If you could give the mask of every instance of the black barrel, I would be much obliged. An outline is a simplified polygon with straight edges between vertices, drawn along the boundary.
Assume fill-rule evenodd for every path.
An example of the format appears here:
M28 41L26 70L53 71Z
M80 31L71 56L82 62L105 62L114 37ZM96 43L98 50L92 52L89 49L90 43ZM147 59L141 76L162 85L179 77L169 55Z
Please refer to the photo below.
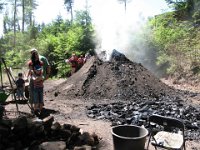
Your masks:
M116 126L112 127L112 131L111 129L113 139L114 149L115 150L144 150L145 143L146 141L146 137L148 134L148 130L145 128L133 125L118 125L120 126Z

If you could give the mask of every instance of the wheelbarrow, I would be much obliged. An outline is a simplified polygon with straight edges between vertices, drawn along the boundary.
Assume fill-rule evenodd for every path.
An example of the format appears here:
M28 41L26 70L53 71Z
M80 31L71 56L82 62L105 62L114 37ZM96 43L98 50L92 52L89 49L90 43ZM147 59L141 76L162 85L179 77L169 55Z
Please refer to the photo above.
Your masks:
M5 103L5 102L9 96L11 94L3 90L0 90L0 104Z

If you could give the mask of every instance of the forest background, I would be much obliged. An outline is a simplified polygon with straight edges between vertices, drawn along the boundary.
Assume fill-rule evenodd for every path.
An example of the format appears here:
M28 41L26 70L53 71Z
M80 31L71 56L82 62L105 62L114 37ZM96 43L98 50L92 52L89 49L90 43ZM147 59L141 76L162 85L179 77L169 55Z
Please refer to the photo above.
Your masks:
M38 49L40 54L46 56L51 64L53 73L52 76L59 77L65 77L70 71L70 66L65 61L74 51L78 55L96 51L100 49L99 44L100 39L91 18L89 11L89 7L86 6L84 10L74 12L73 9L74 0L62 0L66 8L66 11L70 13L70 19L63 19L62 16L57 16L57 18L50 23L46 24L36 24L34 18L34 11L38 5L36 0L20 0L8 1L0 0L0 10L3 10L7 9L6 5L11 5L11 11L4 11L3 18L3 33L4 33L0 39L0 57L4 57L7 63L7 65L13 68L19 68L26 67L26 63L30 58L30 49L34 47ZM178 78L198 78L200 73L200 4L200 0L165 0L171 9L171 11L149 18L140 28L137 32L130 32L135 36L130 36L129 41L131 41L128 47L129 51L124 52L129 59L141 63L155 74L159 76L172 76ZM129 5L130 0L115 0L122 4L125 13ZM12 12L12 15L11 15L7 12ZM133 26L129 26L129 28L134 28ZM138 45L142 45L142 47L138 47Z

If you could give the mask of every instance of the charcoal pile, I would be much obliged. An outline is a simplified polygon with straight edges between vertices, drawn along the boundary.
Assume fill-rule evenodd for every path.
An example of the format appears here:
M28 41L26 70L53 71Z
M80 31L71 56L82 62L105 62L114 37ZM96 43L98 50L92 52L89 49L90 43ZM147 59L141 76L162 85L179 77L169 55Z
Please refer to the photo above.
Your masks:
M194 140L199 140L200 138L200 108L196 108L192 106L187 106L183 104L183 101L176 99L161 99L158 101L151 99L143 99L142 101L138 101L125 103L123 102L119 102L108 104L101 104L97 105L95 104L89 107L87 107L87 113L88 117L98 119L103 119L108 120L112 122L112 125L120 125L129 124L141 126L144 125L147 129L148 127L148 119L150 115L155 114L159 114L159 115L171 117L179 119L183 121L185 125L186 129L186 135L187 139Z
M128 59L122 54L115 50L114 50L111 56L111 61L104 61L94 56L88 60L86 64L77 72L67 79L68 80L57 87L53 93L56 93L57 97L60 94L64 95L68 99L78 98L93 99L109 99L132 100L139 99L147 97L159 99L161 97L166 96L170 96L174 95L174 90L162 82L156 77L148 70L138 63L133 62Z
M106 119L112 121L113 125L124 124L145 125L147 128L148 117L152 114L156 114L174 117L183 120L187 129L186 133L188 139L200 139L200 108L188 105L183 99L182 95L192 95L192 93L184 92L173 88L165 84L152 74L148 69L144 68L141 64L133 62L128 59L122 54L115 50L113 50L110 61L105 61L95 56L89 59L83 67L55 89L51 93L57 96L61 99L63 98L68 99L81 98L98 100L95 102L101 102L102 99L106 100L107 104L97 105L97 104L87 108L87 115L92 118L101 119ZM109 100L115 101L116 103L109 102ZM102 58L106 58L103 55Z
M81 133L80 128L70 124L64 124L62 125L58 123L60 122L54 122L54 120L53 116L50 116L41 120L37 118L35 118L31 119L24 116L22 116L13 120L9 119L3 119L5 118L0 119L0 148L1 150L6 149L14 149L18 150L25 149L32 149L36 150L37 149L48 150L52 150L56 149L57 150L70 149L74 149L75 147L79 147L83 149L85 147L95 148L99 142L96 134L91 134L87 132L85 132Z

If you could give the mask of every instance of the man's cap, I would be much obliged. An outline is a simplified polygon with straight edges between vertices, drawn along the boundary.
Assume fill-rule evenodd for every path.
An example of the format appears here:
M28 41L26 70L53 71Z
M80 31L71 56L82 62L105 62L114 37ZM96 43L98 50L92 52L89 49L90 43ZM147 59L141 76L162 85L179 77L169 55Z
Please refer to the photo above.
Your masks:
M37 52L37 49L36 48L32 48L30 51L31 53L36 52Z
M39 65L36 65L35 68L35 70L41 70L43 68Z

